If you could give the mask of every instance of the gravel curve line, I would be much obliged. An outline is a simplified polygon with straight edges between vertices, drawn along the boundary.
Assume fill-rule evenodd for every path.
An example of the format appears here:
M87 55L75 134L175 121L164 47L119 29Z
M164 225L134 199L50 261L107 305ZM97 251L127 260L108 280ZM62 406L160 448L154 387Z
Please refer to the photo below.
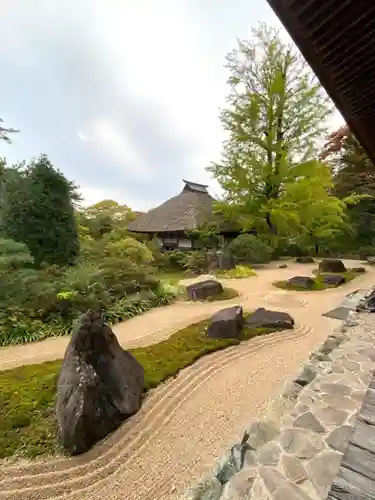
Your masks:
M64 460L60 466L64 464L67 469L45 472L46 464L34 464L34 470L31 474L27 467L3 467L2 474L3 478L0 482L0 498L34 500L65 498L73 498L76 494L80 499L86 488L90 489L98 483L110 479L110 476L127 465L126 460L133 461L144 445L155 439L184 401L219 371L229 367L244 359L272 346L291 343L312 333L312 328L300 324L295 330L274 333L263 337L256 338L205 357L206 363L197 363L181 371L179 376L169 383L164 384L163 390L150 399L150 403L141 416L136 415L138 422L128 422L111 436L112 440L116 439L116 444L97 458L82 465L71 467L70 463L73 459ZM155 486L155 491L161 488L163 481L161 477L159 486Z

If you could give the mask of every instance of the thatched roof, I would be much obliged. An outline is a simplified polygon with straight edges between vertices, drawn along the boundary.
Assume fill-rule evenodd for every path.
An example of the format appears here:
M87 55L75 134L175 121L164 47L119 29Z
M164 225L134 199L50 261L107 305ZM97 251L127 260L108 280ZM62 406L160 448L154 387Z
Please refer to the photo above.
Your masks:
M371 0L268 0L268 2L285 26L340 111L349 127L368 152L371 158L375 161L375 142L373 137L375 126L375 1Z
M212 218L214 197L213 199L207 190L208 186L184 180L185 185L182 191L176 196L169 199L157 207L140 216L129 225L129 231L144 233L156 233L186 231L196 229Z

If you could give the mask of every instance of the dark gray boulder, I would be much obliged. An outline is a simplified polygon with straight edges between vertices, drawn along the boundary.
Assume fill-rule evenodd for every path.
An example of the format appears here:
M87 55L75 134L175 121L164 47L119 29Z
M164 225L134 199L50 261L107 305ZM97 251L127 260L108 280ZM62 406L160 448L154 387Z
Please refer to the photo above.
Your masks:
M309 256L299 256L301 257L297 257L296 260L297 263L314 263L315 261L313 257Z
M188 298L195 301L199 300L203 300L216 295L223 293L223 288L222 284L218 281L214 280L207 280L199 282L190 285L186 287Z
M323 276L323 283L327 285L335 287L341 285L346 282L346 278L345 277L338 274L328 274Z
M213 338L228 338L239 339L244 325L243 311L242 306L235 306L226 308L219 311L213 315L207 331L207 336Z
M288 329L294 329L294 320L288 313L284 312L274 311L263 308L259 308L246 319L245 323L247 326L263 328Z
M319 271L322 273L342 273L347 271L347 270L343 262L339 259L323 259L319 264Z
M57 385L57 403L56 414L60 440L64 449L72 455L83 453L88 450L98 441L118 427L122 421L138 411L140 407L144 383L144 369L131 354L121 348L115 335L99 313L92 311L87 311L79 320L74 330L66 351Z
M353 267L355 268L351 268L350 271L356 273L364 273L366 272L366 268L364 267Z
M290 286L299 288L304 289L311 289L314 285L314 281L315 280L310 277L300 276L297 276L290 278L287 282Z

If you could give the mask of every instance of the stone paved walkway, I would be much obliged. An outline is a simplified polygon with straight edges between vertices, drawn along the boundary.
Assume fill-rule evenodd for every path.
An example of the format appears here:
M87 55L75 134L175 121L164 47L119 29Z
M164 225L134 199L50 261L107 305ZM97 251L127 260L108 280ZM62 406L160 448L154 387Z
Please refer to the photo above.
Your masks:
M260 271L257 277L227 282L229 286L236 288L243 296L228 303L242 303L249 310L262 306L290 312L296 321L296 330L261 337L203 358L152 392L139 412L106 440L81 457L5 466L0 469L0 500L83 499L171 500L176 498L202 474L210 470L218 456L233 443L253 419L260 416L268 407L275 392L287 378L296 373L315 346L324 340L337 322L320 315L338 304L344 295L358 288L371 286L375 280L375 270L370 267L368 273L339 289L319 292L287 292L272 287L272 282L298 274L310 274L315 265L291 265L286 269L277 269L275 265ZM179 303L150 312L119 325L115 329L122 345L127 346L151 344L167 337L175 330L206 317L228 304L223 302L207 304ZM67 339L59 338L30 345L0 350L1 367L54 359L63 355ZM348 267L358 264L348 262Z

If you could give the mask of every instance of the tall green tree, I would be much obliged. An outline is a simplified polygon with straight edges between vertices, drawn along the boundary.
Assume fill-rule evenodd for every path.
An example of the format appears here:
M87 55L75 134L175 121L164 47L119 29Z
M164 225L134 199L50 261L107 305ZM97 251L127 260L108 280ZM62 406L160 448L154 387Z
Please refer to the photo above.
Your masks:
M44 263L62 265L73 263L79 254L79 241L73 203L79 198L74 185L65 178L63 174L54 168L47 156L43 154L35 160L25 169L19 172L18 180L5 186L6 194L5 205L3 211L3 231L6 237L25 244L28 248L37 265Z
M328 168L316 160L317 152L316 140L325 134L325 122L332 110L330 100L295 47L283 42L277 30L261 25L253 31L251 41L240 40L236 49L227 56L227 67L231 73L228 81L230 88L226 106L221 113L221 120L228 139L224 143L221 161L210 165L207 169L219 183L223 192L223 201L218 208L224 211L228 217L240 222L244 229L255 228L258 232L278 235L287 234L299 225L298 207L289 192L296 183L301 182L307 189L319 179L326 185L330 184Z

